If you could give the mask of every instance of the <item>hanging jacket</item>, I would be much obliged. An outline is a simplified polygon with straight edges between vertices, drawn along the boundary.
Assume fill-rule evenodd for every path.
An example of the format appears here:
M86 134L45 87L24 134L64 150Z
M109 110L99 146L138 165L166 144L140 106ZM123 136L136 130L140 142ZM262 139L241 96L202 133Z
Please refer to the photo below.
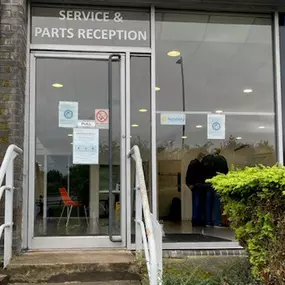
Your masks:
M198 183L204 183L205 179L205 177L204 172L205 174L204 168L202 164L198 159L195 159L191 161L188 167L186 175L186 185L188 186L192 186Z
M219 173L227 174L228 172L228 167L226 159L223 156L219 155L208 155L204 157L201 162L204 168L205 174L206 179L210 179L215 176Z
M215 169L216 173L218 173L227 174L228 172L229 171L227 162L224 156L218 155L216 155L214 159Z

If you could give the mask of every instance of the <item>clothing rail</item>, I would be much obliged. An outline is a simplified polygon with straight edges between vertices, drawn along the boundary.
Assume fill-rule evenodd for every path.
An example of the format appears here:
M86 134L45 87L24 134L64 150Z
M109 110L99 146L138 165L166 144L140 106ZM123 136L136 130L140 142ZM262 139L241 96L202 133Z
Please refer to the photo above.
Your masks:
M130 156L134 159L135 163L136 173L136 207L136 250L138 251L142 250L142 243L144 248L146 263L150 285L162 285L162 228L158 222L151 213L149 203L146 187L145 180L142 163L141 155L138 146L134 146L130 152Z
M20 148L15 145L10 145L7 150L1 165L0 170L0 201L5 191L5 214L4 223L0 227L0 239L4 231L4 260L3 265L5 269L10 262L12 255L12 250L13 228L13 202L14 180L14 161L17 156L23 152ZM3 181L6 174L6 178L5 185L1 186L3 183Z

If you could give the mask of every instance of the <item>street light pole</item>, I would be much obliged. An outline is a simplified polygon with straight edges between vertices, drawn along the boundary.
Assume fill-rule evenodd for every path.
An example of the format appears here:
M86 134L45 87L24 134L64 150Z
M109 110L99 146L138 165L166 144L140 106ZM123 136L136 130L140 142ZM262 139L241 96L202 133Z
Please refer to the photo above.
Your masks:
M181 75L182 91L182 109L184 116L185 114L185 89L184 72L183 59L181 55L180 58L180 59L175 63L180 64L181 70ZM184 150L185 130L185 123L182 128L182 146Z

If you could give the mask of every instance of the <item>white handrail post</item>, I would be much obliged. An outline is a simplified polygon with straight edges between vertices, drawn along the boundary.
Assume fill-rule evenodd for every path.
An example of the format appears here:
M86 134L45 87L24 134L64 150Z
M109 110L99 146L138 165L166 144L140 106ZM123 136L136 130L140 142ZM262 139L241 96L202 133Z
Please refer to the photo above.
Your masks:
M5 225L6 225L4 233L4 268L6 268L10 261L12 256L12 252L13 230L13 200L14 178L14 158L12 158L9 163L7 168L6 177L6 184L9 188L6 189L5 196Z
M162 283L163 265L162 246L162 229L160 223L155 219L153 215L151 215L153 223L154 232L156 244L157 260L158 278L158 285L161 285Z
M136 250L141 252L142 248L142 244L143 242L146 258L147 268L148 272L150 285L162 285L162 228L158 222L151 213L149 203L145 181L141 156L138 146L134 146L131 151L130 154L134 159L136 163Z
M137 172L136 173L135 184L136 206L136 216L135 220L136 238L136 249L137 253L141 253L142 247L142 237L141 228L139 223L142 222L142 203L140 190L139 183L139 178Z

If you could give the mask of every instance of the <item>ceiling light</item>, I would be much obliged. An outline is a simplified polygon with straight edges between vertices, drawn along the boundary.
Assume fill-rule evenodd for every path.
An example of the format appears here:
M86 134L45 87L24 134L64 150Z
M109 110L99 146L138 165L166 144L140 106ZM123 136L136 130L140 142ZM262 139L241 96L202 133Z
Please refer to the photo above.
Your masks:
M247 94L250 93L254 92L253 91L252 89L244 89L243 92Z
M260 126L257 128L262 129L266 128L264 127L266 126Z
M242 140L242 137L236 137L237 140Z
M160 91L162 89L159 87L155 87L155 91Z
M202 128L204 126L200 125L196 125L196 128Z
M187 136L182 136L182 139L187 139Z
M140 125L136 124L133 124L130 126L134 127L138 127Z
M221 110L216 110L215 112L218 114L222 114L224 112Z
M171 50L173 51L170 51L166 54L171 57L176 57L180 55L180 52L175 50Z
M140 109L139 108L139 112L143 112L141 113L147 112L147 109L142 109L144 108Z
M73 134L68 134L69 137L73 137Z
M51 85L55 88L61 88L64 86L60 83L54 83Z

